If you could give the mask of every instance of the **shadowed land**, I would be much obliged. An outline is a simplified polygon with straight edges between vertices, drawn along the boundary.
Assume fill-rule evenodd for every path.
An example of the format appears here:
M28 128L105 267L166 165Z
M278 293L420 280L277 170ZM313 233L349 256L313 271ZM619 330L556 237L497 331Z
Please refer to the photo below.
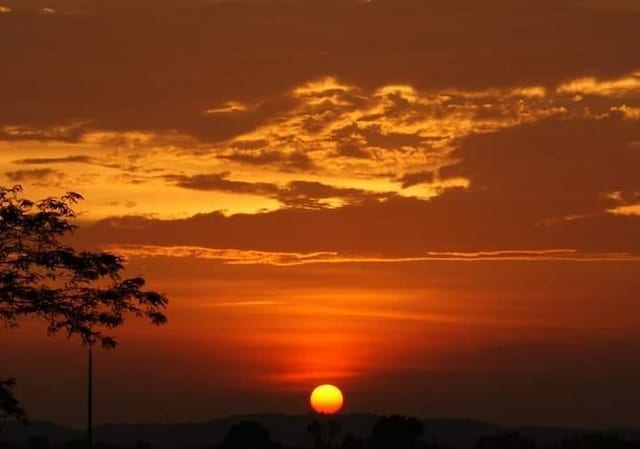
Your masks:
M550 427L507 427L480 421L447 418L415 420L420 426L413 430L405 424L413 419L401 417L382 417L371 414L347 414L334 417L339 429L334 445L320 447L399 449L404 447L419 448L490 449L497 448L512 449L557 448L568 449L640 448L640 429L608 429L604 430ZM317 448L310 426L318 419L316 415L261 414L257 415L233 416L202 422L159 424L106 424L95 427L95 447L101 449L115 448L194 449L229 448L244 449ZM47 422L34 422L29 428L13 422L7 422L0 436L0 448L5 449L81 448L84 431L63 427Z

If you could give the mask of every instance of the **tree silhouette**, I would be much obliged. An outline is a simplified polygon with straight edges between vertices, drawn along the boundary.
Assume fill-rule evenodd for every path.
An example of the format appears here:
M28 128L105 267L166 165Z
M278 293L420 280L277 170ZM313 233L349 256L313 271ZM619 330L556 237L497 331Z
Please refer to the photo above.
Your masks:
M371 444L373 449L411 449L416 448L424 430L424 426L422 422L415 418L408 418L404 416L393 415L388 417L382 417L377 420L372 431L372 437Z
M28 438L27 445L27 449L51 449L51 442L46 437L40 436L33 436Z
M476 449L536 449L537 446L534 440L522 436L517 432L509 432L498 435L485 437L478 440L475 445Z
M307 430L311 435L314 441L314 447L317 449L322 449L324 445L323 426L319 421L315 420L307 426Z
M337 446L337 440L342 430L340 423L329 415L320 414L318 418L312 422L307 426L307 430L311 435L314 441L314 447L317 449L331 449Z
M640 448L640 441L628 440L624 439L619 436L614 434L593 433L577 437L563 439L561 448L564 449L636 449Z
M51 197L35 202L21 197L22 187L16 186L10 188L0 187L0 324L10 327L17 327L19 318L26 316L36 316L47 321L49 334L64 331L68 337L79 336L84 345L100 344L104 347L113 348L117 341L106 332L123 324L126 316L131 315L147 318L157 326L167 321L163 311L168 302L164 294L143 290L146 281L141 277L123 279L124 261L122 257L105 252L80 251L64 243L64 238L75 231L76 226L70 222L75 216L73 206L83 198L79 194L70 192L60 197ZM0 380L0 413L19 418L24 416L24 412L19 406L12 393L13 380Z
M222 442L215 447L218 449L281 449L281 445L272 441L269 430L257 422L247 421L243 421L232 426L225 436Z
M367 449L367 444L366 440L357 437L352 434L347 434L343 439L339 449Z
M5 419L11 417L22 421L26 421L26 415L24 410L14 396L12 391L15 384L15 379L0 379L0 422Z

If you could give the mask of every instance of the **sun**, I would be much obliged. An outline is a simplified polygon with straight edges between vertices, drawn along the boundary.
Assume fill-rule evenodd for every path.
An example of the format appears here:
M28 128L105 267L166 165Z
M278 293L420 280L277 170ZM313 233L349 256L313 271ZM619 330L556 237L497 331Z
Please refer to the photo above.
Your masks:
M342 408L344 400L341 390L337 386L325 384L316 387L312 392L310 396L310 404L314 411L323 414L333 414L337 412Z

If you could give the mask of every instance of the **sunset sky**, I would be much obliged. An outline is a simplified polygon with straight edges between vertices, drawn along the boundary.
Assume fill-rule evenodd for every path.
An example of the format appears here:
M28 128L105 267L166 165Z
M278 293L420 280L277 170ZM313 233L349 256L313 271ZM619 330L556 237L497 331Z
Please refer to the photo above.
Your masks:
M158 329L135 319L116 332L119 348L95 354L96 422L204 420L233 413L269 412L306 413L308 392L319 383L335 383L345 392L345 411L476 418L500 423L596 426L640 426L640 9L636 0L0 0L0 185L23 184L26 196L35 199L75 190L87 198L79 205L77 246L126 254L129 274L146 276L149 287L169 295L168 325ZM47 336L43 323L27 321L17 330L0 329L0 375L18 378L18 394L32 417L80 427L84 421L86 355L78 341Z

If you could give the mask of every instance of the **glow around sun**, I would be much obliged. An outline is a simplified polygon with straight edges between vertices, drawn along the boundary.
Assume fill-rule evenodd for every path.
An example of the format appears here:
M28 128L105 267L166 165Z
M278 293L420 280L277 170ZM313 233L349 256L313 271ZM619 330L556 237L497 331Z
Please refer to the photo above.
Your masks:
M316 387L312 392L310 398L310 402L311 406L315 412L323 414L333 414L337 412L342 408L344 401L343 395L340 389L333 385L324 384Z

